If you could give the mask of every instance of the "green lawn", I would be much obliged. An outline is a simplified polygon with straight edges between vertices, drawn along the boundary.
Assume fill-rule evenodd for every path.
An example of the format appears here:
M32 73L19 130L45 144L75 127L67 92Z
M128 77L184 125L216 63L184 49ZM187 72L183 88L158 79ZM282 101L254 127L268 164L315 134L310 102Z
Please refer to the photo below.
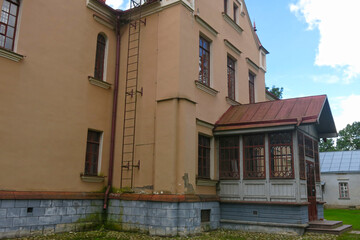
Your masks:
M327 220L332 220L343 221L343 224L350 225L354 226L353 227L353 230L359 230L360 232L360 210L354 209L325 209L324 214L324 218Z

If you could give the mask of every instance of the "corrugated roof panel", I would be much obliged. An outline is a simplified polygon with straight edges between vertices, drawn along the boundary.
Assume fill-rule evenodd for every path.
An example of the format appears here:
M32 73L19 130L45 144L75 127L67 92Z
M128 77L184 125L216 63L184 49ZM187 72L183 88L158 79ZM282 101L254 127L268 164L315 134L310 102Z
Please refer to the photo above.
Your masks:
M320 164L321 172L325 173L326 172L347 172L360 171L360 150L355 150L357 151L348 151L328 152L320 153L321 165Z
M285 119L289 118L289 115L297 101L297 99L291 99L285 102L284 103L276 116L276 119Z

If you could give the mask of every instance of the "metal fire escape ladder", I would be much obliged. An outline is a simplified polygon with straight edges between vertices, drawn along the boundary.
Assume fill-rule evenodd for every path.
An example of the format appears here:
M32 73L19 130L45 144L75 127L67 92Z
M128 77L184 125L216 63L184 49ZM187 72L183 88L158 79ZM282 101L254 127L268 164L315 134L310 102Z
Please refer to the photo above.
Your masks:
M139 48L140 46L140 32L142 24L146 25L146 19L142 19L141 12L141 6L144 0L130 0L130 5L128 43L127 64L126 77L125 96L124 113L123 130L121 176L120 188L128 187L133 188L134 176L134 168L140 169L140 160L135 165L134 161L135 155L136 111L138 94L143 95L143 88L138 89Z

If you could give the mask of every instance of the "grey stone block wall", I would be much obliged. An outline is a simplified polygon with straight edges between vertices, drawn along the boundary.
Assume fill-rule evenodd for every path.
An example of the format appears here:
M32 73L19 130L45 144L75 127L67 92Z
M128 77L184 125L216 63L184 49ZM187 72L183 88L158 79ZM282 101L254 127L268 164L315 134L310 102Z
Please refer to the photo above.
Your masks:
M318 219L324 219L324 205L322 204L317 204L317 209Z
M219 227L220 213L219 202L206 202L184 203L146 202L148 201L125 201L112 199L110 202L108 212L108 224L116 229L127 230L137 230L147 232L151 235L167 236L186 235L199 233L205 230L217 229ZM210 222L205 223L201 223L201 210L205 210L211 209Z
M47 234L57 232L80 231L86 229L92 228L96 225L100 224L101 220L103 204L103 200L0 200L0 239L7 238L22 237L32 235Z
M221 228L233 230L237 230L258 232L281 233L294 233L299 235L303 235L308 222L308 206L284 205L271 205L249 204L221 203L220 209L221 213Z
M220 208L221 212L221 219L240 221L257 222L281 223L288 224L304 224L308 223L308 206L284 205L272 205L250 204L223 203L221 204Z

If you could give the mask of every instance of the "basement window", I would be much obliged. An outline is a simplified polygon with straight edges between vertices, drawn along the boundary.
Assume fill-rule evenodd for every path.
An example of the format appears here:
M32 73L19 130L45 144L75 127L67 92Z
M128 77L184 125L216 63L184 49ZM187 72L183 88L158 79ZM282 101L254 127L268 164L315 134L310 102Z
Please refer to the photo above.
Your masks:
M205 223L210 222L210 220L211 210L209 209L205 209L207 210L201 210L201 223Z

